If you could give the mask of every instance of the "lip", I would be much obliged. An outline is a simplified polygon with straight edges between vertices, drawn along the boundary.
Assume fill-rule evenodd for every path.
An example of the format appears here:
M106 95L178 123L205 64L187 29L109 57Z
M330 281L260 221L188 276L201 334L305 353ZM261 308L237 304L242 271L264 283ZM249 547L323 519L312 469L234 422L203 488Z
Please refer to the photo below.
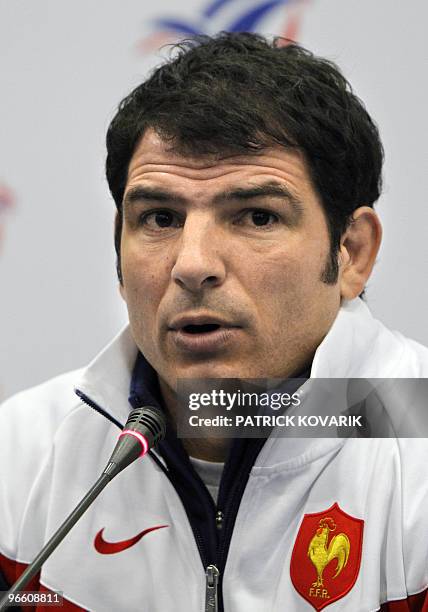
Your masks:
M227 347L235 339L240 327L215 315L205 314L188 315L180 315L173 319L169 327L169 331L176 346L182 351L195 353L210 353L215 352ZM187 325L203 325L205 324L214 324L219 325L218 329L212 331L197 333L191 333L184 330Z
M198 353L210 353L218 351L226 347L231 344L239 331L239 327L221 327L213 331L200 333L193 333L187 332L182 329L174 330L170 330L171 335L174 342L178 348L187 352Z
M216 324L224 328L237 328L239 326L223 319L215 315L200 313L196 314L192 314L180 315L174 318L170 324L168 329L175 331L179 331L187 325L193 325ZM214 333L213 331L208 333Z

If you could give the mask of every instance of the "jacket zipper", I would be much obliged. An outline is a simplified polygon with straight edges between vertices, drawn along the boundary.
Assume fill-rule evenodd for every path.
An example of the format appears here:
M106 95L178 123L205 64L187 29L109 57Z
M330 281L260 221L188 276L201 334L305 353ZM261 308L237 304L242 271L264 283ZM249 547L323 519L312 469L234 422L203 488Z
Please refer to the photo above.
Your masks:
M222 511L218 510L216 512L216 526L218 531L221 531L223 527L223 525L224 515Z
M206 591L205 608L205 612L218 612L218 589L219 571L215 565L209 565L206 569Z
M254 440L254 445L249 455L247 451L245 464L241 464L240 469L236 476L234 486L227 501L223 497L223 503L226 501L223 512L217 508L216 517L216 523L220 538L217 550L215 567L218 569L218 602L219 612L223 612L224 608L222 588L223 575L236 518L243 493L248 482L248 477L245 481L245 485L243 485L243 476L250 471L265 441Z

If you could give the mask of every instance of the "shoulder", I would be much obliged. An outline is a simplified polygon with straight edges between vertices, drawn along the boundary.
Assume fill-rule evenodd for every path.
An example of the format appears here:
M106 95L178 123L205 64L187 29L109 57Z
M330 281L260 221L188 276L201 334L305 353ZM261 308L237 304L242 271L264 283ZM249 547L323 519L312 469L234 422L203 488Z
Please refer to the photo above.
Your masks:
M73 386L80 371L75 371L57 377L33 388L17 394L0 405L0 553L14 559L22 519L25 516L28 500L37 486L48 479L51 468L55 436L64 421L83 404L74 393Z
M428 377L428 347L425 346L411 339L406 337L399 332L395 331L394 334L403 347L402 357L402 361L411 372L409 376L418 378L421 377L425 378Z
M41 443L51 437L64 418L74 409L82 403L74 392L74 384L82 370L76 370L56 377L34 387L16 394L0 405L0 435L11 441L15 434L21 441L23 436ZM0 449L4 445L0 444Z
M311 378L416 378L428 376L428 349L415 341L407 338L401 333L389 329L380 321L374 317L369 308L360 298L349 301L344 301L332 326L315 352L311 372Z
M373 355L379 364L379 368L375 375L384 378L419 378L428 376L428 348L414 340L407 337L397 330L391 329L372 315L367 306L358 300L355 309L361 317L361 327L359 331L362 335L367 334L368 341L365 352L368 361L372 361Z

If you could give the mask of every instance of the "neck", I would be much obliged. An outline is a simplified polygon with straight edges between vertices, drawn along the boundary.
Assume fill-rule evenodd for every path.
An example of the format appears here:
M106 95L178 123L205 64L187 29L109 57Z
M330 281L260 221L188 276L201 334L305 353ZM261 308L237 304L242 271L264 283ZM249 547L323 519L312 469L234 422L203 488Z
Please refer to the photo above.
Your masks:
M232 439L226 438L199 437L201 438L181 438L181 441L188 455L195 458L213 462L225 462ZM165 406L173 422L177 425L179 417L179 412L182 408L179 403L175 392L161 379L159 379L159 384L162 397Z

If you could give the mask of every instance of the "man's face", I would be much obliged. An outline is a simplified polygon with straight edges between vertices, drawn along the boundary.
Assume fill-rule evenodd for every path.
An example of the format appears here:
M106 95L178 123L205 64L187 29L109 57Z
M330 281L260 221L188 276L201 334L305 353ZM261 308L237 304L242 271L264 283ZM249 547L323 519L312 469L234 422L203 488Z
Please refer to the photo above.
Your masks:
M329 256L330 244L326 220L320 201L311 184L305 162L300 153L275 147L258 154L189 158L172 152L153 130L148 130L140 142L130 162L124 197L124 215L121 244L122 294L127 304L132 332L138 347L158 373L161 383L174 389L177 378L244 378L283 377L295 375L309 363L314 352L332 324L340 305L339 284L328 285L320 280Z

